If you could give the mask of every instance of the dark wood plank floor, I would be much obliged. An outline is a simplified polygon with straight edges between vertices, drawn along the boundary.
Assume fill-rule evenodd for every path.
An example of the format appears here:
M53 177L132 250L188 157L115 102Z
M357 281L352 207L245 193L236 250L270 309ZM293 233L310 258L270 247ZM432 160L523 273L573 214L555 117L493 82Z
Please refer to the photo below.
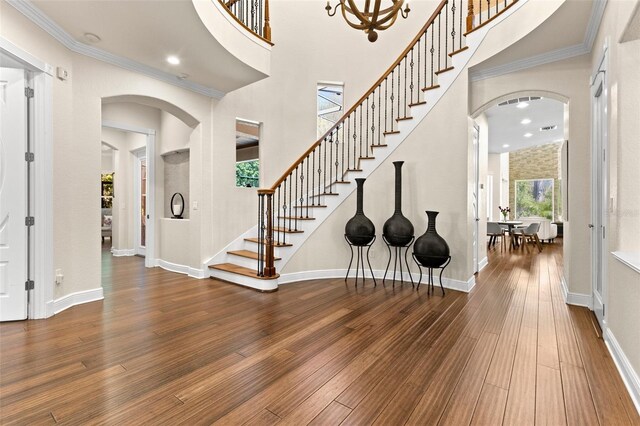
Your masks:
M77 306L47 320L0 324L0 424L265 424L316 425L349 424L551 425L640 424L640 420L602 340L597 336L589 310L564 305L560 291L561 245L546 245L542 253L490 251L490 264L478 275L476 288L469 294L448 291L445 297L411 289L411 285L353 287L353 281L322 280L284 285L277 293L263 294L212 280L194 280L158 269L145 269L141 258L113 258L105 251L103 266L104 301Z

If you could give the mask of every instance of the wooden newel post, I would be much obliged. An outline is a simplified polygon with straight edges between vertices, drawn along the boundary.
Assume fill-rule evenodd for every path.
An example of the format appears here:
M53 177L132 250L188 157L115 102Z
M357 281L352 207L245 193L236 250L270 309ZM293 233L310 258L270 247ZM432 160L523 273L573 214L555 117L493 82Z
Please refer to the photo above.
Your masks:
M265 245L264 262L265 260L264 273L264 277L272 277L276 275L276 270L274 264L274 251L273 228L273 198L274 190L265 190L266 198L266 226Z
M469 32L473 30L474 12L474 0L468 0L468 12L466 20L466 32Z
M269 0L265 0L264 20L263 35L266 40L271 41L271 30L270 23L269 4Z

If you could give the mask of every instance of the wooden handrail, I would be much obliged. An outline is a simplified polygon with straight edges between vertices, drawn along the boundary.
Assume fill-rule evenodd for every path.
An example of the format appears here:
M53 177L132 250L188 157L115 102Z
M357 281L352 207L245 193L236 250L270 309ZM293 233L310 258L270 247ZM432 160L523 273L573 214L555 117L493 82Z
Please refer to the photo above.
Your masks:
M264 11L264 23L262 27L263 35L261 35L256 32L239 19L233 12L231 9L231 7L241 0L229 0L225 2L224 0L217 0L223 7L232 17L236 22L248 31L263 41L267 43L272 46L274 45L271 40L271 32L269 10L269 0L264 0Z
M320 145L323 140L327 137L338 127L344 122L346 118L358 108L389 75L394 68L399 65L406 55L410 52L437 17L444 7L448 2L448 0L442 0L439 5L418 33L396 60L385 72L371 87L337 122L316 142L296 160L279 179L272 185L271 189L275 190L300 163L316 148Z

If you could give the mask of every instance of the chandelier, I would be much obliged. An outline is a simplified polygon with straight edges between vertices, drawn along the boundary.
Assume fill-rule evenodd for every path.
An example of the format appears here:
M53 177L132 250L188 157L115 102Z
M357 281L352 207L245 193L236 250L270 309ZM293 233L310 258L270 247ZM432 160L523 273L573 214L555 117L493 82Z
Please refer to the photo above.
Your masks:
M340 0L333 8L328 0L325 9L330 17L335 15L339 6L342 14L348 25L355 29L362 30L367 33L369 42L375 42L378 37L377 31L382 31L392 26L400 13L405 20L410 12L408 1L402 0L384 0L387 3L390 1L391 5L383 9L381 5L382 0L364 0L364 9L361 11L356 4L356 1L362 2L362 0ZM405 3L404 9L401 8Z

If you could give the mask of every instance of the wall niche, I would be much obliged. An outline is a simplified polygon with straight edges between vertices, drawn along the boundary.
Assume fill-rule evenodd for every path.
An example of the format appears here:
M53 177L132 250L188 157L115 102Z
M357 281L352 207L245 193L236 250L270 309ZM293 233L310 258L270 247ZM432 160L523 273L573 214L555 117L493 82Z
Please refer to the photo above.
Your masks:
M162 155L164 162L164 218L173 218L170 205L172 195L177 192L181 193L184 199L185 208L182 217L188 220L190 216L189 207L189 184L190 162L190 153L188 149L187 150L172 151Z

